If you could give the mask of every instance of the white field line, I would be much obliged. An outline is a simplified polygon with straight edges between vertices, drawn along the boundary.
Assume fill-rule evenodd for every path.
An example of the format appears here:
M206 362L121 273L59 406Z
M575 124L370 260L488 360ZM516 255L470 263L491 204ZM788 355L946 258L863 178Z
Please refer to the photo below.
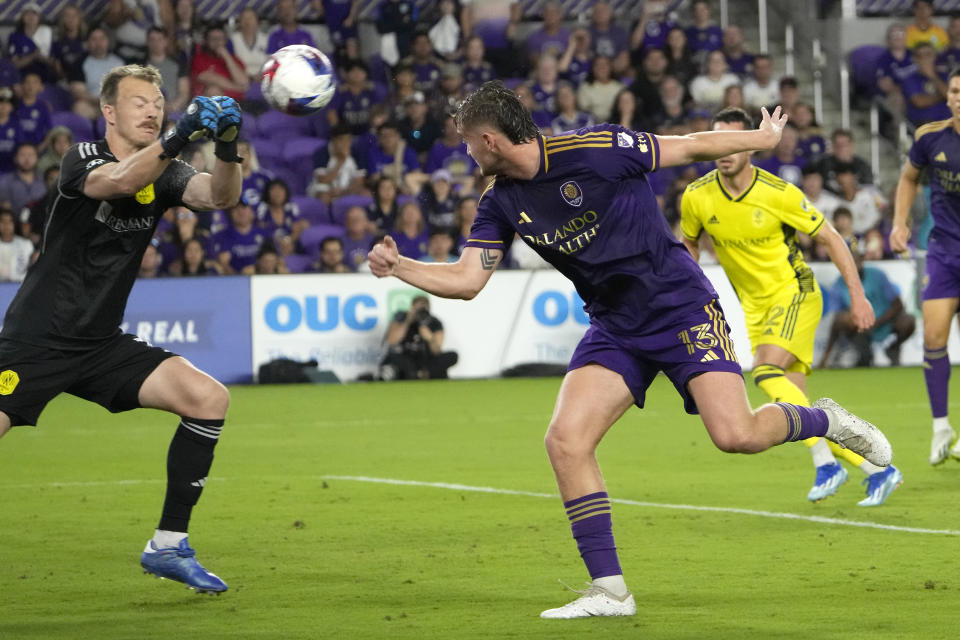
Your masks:
M911 527L825 517L739 508L681 504L661 503L612 498L610 502L632 506L690 511L725 513L791 520L797 520L823 524L876 529L900 532L936 535L960 536L960 531L956 530ZM322 479L351 481L393 485L425 487L451 490L556 499L560 497L555 494L466 485L453 483L428 482L363 476L323 475Z

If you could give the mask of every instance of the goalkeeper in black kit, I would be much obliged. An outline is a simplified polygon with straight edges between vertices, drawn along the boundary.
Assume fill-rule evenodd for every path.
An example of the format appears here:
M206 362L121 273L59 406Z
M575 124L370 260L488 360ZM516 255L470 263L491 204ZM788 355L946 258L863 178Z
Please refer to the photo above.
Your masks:
M229 404L227 388L183 358L124 333L119 328L143 254L165 209L182 205L197 210L227 208L239 201L242 178L236 143L243 117L235 100L224 97L196 97L174 129L159 139L164 110L160 73L152 66L128 65L113 69L102 79L100 101L107 128L104 139L73 145L62 160L57 197L50 210L39 256L8 309L0 336L0 435L19 425L35 425L46 404L63 391L119 412L145 406L170 412L180 418L167 455L167 487L159 526L140 557L145 572L181 582L198 592L217 593L228 590L225 582L199 564L187 540L188 522L205 484ZM212 173L199 173L176 157L188 142L208 137L216 141L216 161Z

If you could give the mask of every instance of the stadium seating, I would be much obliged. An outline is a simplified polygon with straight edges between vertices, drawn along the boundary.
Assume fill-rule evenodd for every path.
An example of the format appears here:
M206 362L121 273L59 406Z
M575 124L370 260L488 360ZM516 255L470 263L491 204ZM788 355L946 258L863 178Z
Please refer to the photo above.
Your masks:
M276 140L288 140L292 138L311 136L313 132L309 121L305 118L289 115L272 110L266 112L258 118L258 128L261 134L268 133L270 138Z
M318 224L330 224L330 215L327 205L322 201L312 197L295 195L291 198L291 202L297 205L300 211L300 217L310 222L311 225Z
M347 210L354 206L359 206L365 208L373 204L374 200L371 196L363 195L346 195L339 198L333 202L330 213L331 221L335 224L343 224Z
M885 47L881 45L863 45L851 51L848 59L851 72L851 78L855 96L868 96L872 98L880 93L877 83L877 63L886 51Z
M317 149L326 145L326 141L318 138L310 137L292 139L283 146L283 157L286 167L292 171L297 171L312 170L313 164L313 155Z
M318 257L320 245L325 238L332 237L344 238L345 230L342 226L330 224L318 224L305 229L300 236L300 244L308 256L312 256L314 259Z
M285 257L284 261L288 270L292 273L304 273L310 270L314 262L314 258L312 256L299 254L292 254Z
M41 101L46 102L50 108L52 112L65 112L71 110L73 103L73 98L67 90L56 84L48 84L38 96Z
M53 113L51 117L51 121L54 126L65 126L72 132L75 142L88 142L96 139L95 135L93 123L85 117L69 111L59 111Z

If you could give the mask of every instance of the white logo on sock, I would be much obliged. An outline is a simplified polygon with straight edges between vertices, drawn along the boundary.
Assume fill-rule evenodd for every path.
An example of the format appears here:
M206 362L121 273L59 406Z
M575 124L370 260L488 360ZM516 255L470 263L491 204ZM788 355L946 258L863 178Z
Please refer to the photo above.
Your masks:
M207 478L205 477L190 483L191 486L197 487L202 489L205 485Z

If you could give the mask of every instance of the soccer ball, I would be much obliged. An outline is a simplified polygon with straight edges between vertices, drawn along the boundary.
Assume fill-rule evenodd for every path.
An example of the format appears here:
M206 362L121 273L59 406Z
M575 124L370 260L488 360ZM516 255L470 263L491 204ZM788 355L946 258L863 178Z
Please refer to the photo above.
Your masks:
M297 44L283 47L270 56L261 70L261 85L263 94L269 104L278 111L293 115L310 115L322 109L331 101L336 89L336 81L331 63L323 53L308 45Z

